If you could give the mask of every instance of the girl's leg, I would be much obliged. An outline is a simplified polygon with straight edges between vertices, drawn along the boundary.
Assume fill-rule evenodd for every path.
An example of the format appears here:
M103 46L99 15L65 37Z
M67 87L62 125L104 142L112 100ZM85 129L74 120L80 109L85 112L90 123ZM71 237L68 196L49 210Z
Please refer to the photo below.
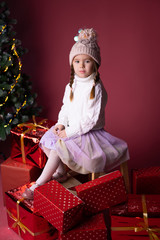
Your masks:
M40 176L37 180L30 188L26 188L24 193L21 195L26 199L33 199L34 191L37 187L44 184L50 180L54 172L55 173L58 167L59 171L63 171L63 164L60 159L55 150L46 149L45 147L45 152L47 156L48 154L48 159L44 168ZM60 180L65 181L67 179L67 175ZM63 175L63 172L62 173ZM65 172L64 173L65 175Z
M38 185L42 185L49 181L51 178L53 173L55 172L61 161L57 154L55 150L50 150L49 157L43 170L39 178L37 179L36 184L32 185L30 189L30 190L34 191L34 190Z
M43 151L46 155L49 159L49 156L51 149L49 149L43 146Z
M52 179L56 179L60 177L61 177L66 174L66 170L64 165L60 160L60 162L55 172L53 173L52 178ZM51 149L49 149L43 146L43 150L47 157L49 158L49 156Z
M66 175L66 170L65 166L61 160L59 164L59 165L56 170L54 174L52 175L52 179L56 179L55 180L57 179L58 181L58 178L64 176L62 175Z

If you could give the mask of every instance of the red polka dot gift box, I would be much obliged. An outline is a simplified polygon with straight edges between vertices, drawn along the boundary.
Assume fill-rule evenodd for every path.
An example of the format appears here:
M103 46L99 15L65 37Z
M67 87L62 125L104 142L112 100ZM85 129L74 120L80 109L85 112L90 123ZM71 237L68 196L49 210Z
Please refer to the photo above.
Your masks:
M82 217L84 204L82 200L78 197L73 194L59 183L57 181L53 180L35 189L34 194L34 211L39 213L58 230L61 232L66 232L79 222L81 221Z
M152 167L136 169L133 169L132 172L133 190L133 193L140 194L160 194L160 166L154 166Z
M107 208L118 204L126 201L127 199L127 195L123 177L120 172L119 170L112 172L102 176L96 179L83 184L79 185L75 187L77 194L80 198L85 204L85 215L97 213Z
M103 214L102 213L91 217L88 219L87 219L77 226L75 227L71 230L64 234L60 234L59 239L60 240L105 240L109 239L107 235L107 229L105 223Z

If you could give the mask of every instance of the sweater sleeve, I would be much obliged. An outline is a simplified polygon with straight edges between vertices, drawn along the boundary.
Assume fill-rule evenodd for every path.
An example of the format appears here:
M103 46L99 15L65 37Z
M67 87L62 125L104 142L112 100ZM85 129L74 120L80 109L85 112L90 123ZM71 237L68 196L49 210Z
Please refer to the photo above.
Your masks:
M65 91L63 99L63 104L60 111L58 115L58 120L56 125L59 124L61 124L65 126L66 128L68 124L67 109L67 102L69 98L69 96L70 88L68 84L65 89Z
M74 137L79 136L88 132L93 129L96 125L98 121L100 115L102 98L102 91L101 84L97 84L95 88L95 97L92 99L91 100L89 95L88 98L85 103L85 113L81 118L79 122L80 123L76 125L78 126L67 127L66 130L67 137Z

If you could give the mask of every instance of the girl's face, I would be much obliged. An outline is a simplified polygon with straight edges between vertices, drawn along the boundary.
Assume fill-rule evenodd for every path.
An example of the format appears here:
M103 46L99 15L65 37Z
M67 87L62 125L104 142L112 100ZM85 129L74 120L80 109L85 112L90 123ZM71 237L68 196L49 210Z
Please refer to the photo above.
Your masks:
M83 54L82 55L78 55L74 57L73 62L73 67L76 74L77 75L81 78L85 78L91 75L94 71L94 61L90 56Z

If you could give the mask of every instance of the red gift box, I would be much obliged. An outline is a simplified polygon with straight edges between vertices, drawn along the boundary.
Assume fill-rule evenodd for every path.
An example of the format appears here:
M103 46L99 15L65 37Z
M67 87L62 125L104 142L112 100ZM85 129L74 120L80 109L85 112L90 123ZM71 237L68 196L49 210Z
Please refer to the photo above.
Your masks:
M47 220L55 227L60 231L62 232L66 232L68 230L80 221L82 217L83 209L84 204L81 199L80 199L65 188L59 183L57 181L53 180L35 189L34 194L34 207L35 211L37 211Z
M84 212L88 215L89 214L97 213L109 207L113 206L122 202L126 201L127 197L124 181L120 171L119 172L118 170L111 173L105 175L96 179L80 185L75 187L76 190L78 195L85 203L85 207L86 211Z
M3 196L5 196L5 192L13 188L15 188L19 186L29 182L34 181L38 178L41 173L41 169L37 168L37 167L15 161L10 158L9 158L1 164L1 172L2 182ZM5 200L5 198L3 199ZM3 202L5 203L5 201Z
M33 118L33 122L29 122L20 124L11 130L12 141L11 158L17 161L30 164L30 165L40 167L38 168L43 168L45 164L47 159L46 156L39 146L39 142L41 138L48 129L54 125L53 121L36 117L37 118Z
M146 225L143 218L135 217L129 217L115 216L111 216L111 225L112 223L111 231L111 235L113 240L141 240L156 239L158 240L160 236L160 218L149 218L148 221L149 225L147 227ZM157 236L157 238L150 238L150 236ZM158 232L159 230L159 234Z
M160 182L160 167L156 166L158 167L152 167L137 169L133 169L132 171L133 189L133 193L138 194L160 194L160 184L156 184L159 182Z
M21 201L22 199L17 201L13 196L8 193L5 194L6 200L6 206L8 222L9 227L25 240L45 240L43 239L52 240L57 239L58 235L58 231L51 225L41 216L35 213L34 213L29 209L25 207Z
M130 194L128 194L128 199L126 203L117 205L110 208L111 213L112 215L127 216L143 217L143 212L142 199L142 195ZM148 217L160 217L160 195L145 195L146 206L147 208Z
M142 217L137 217L139 216L133 217L116 216L112 215L111 218L111 225L112 235L113 239L121 239L119 238L126 239L136 239L140 237L144 237L144 236L150 239L153 239L158 240L160 235L160 218L148 218L148 213L146 196L142 194L141 199L142 213ZM111 214L113 213L111 209Z
M98 214L86 220L82 223L68 232L64 234L60 234L59 239L60 240L74 240L72 239L81 240L89 239L100 240L107 240L107 230L104 219L102 212L101 214Z

